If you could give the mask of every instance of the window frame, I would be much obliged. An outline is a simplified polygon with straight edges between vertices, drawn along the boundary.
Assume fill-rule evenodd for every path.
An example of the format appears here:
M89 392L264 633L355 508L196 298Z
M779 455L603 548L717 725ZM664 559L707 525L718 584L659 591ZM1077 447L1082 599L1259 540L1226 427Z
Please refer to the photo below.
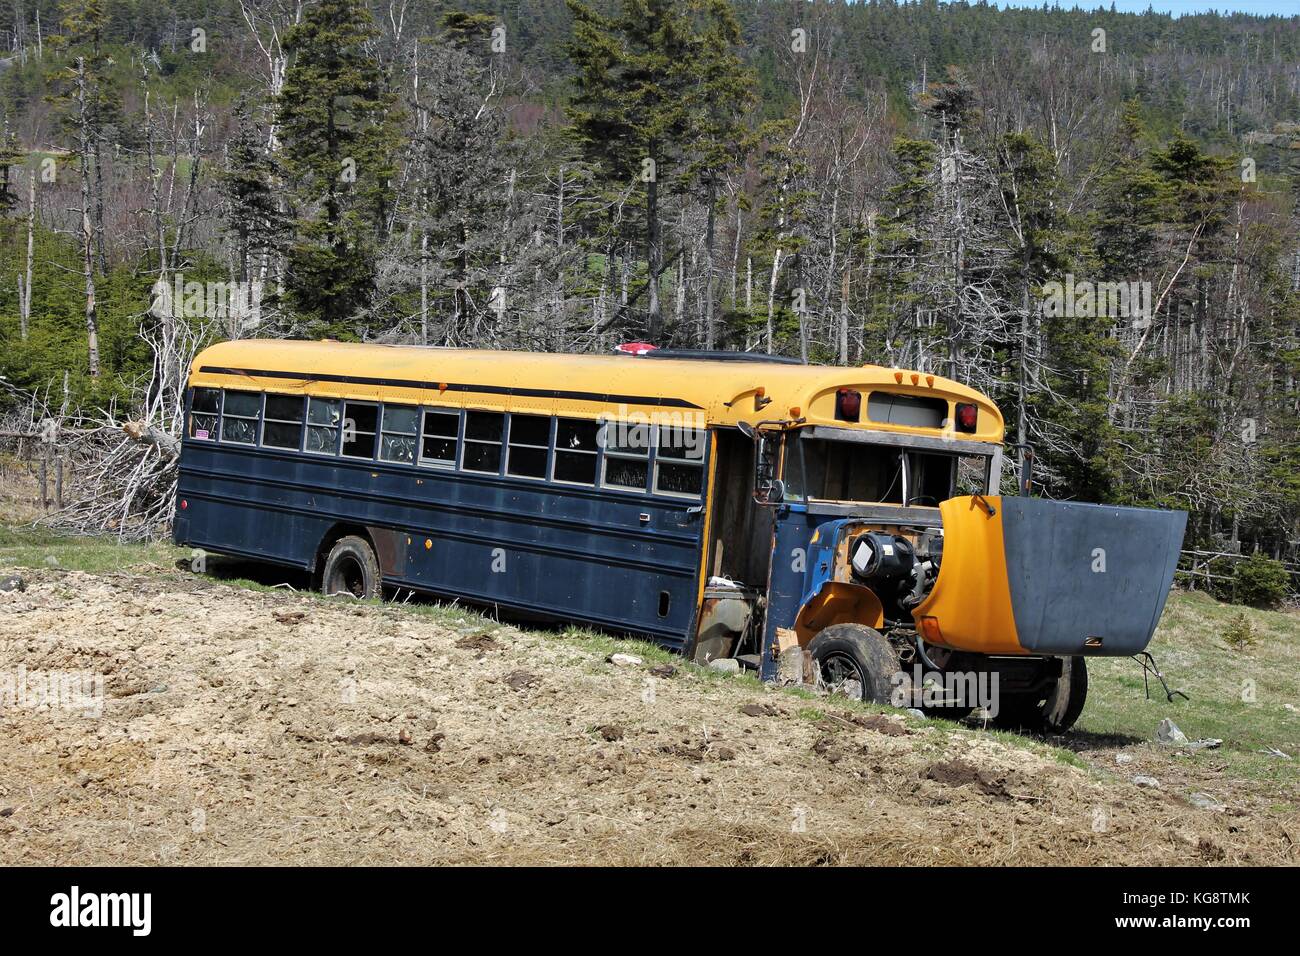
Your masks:
M618 451L610 451L603 430L618 423L614 420L607 419L601 425L601 432L598 438L601 459L599 474L599 488L631 494L649 495L653 477L654 454L657 444L658 426L648 423L631 426L647 428L650 436L643 455ZM647 471L646 478L641 488L609 483L607 476L608 464L611 459L618 460L645 461Z
M503 473L504 477L546 482L551 471L554 445L557 431L555 416L528 412L518 413L518 417L544 419L547 423L547 439L544 445L516 443L514 439L514 426L516 413L511 412L505 430ZM535 451L541 450L545 456L541 475L516 474L511 472L511 454L516 447Z
M261 425L260 425L258 446L277 451L302 451L305 438L308 395L296 394L265 392L263 394ZM301 404L301 418L295 422L278 418L270 419L266 413L270 398L297 398ZM266 427L268 423L275 424L298 425L298 444L294 447L266 444Z
M827 505L845 504L890 507L906 507L906 502L913 492L912 455L919 453L953 458L952 487L953 494L961 490L955 486L962 458L983 459L984 481L989 490L981 493L995 493L1001 476L1003 451L1001 445L974 439L958 439L894 434L873 429L847 429L835 426L816 425L801 429L791 437L792 445L787 442L780 473L791 493L806 502ZM805 487L807 476L807 459L805 441L837 443L891 453L900 457L899 466L900 500L896 502L830 498L809 494ZM790 473L793 467L800 468L799 478ZM914 505L910 507L935 508L931 505Z
M366 400L343 399L343 409L340 421L341 439L339 443L339 457L355 461L375 461L378 453L378 443L379 429L382 423L381 414L381 402ZM369 456L350 455L345 452L349 406L360 406L373 408L375 412L375 430L362 430L354 426L352 430L352 436L369 435L372 440L372 450Z
M463 410L437 406L420 406L420 416L416 466L453 471L458 471L464 425ZM450 437L453 442L453 457L449 459L441 459L429 458L424 455L424 440L426 436L424 428L426 416L431 414L456 419L455 435L451 436L435 435L431 437L446 439Z
M399 402L390 403L382 402L378 413L376 439L376 459L381 462L398 465L415 465L419 456L421 440L421 430L423 423L423 407L418 404L410 404ZM413 456L410 461L385 457L385 438L389 435L414 439L415 443ZM415 413L414 431L409 433L390 430L386 427L387 421L387 414L390 408L410 410Z
M507 426L508 412L489 409L464 409L460 431L460 446L458 450L457 471L470 474L502 477L504 473L508 433ZM501 437L496 442L469 438L469 418L470 414L487 414L501 416ZM471 443L477 445L495 445L500 453L496 472L469 468L465 464L465 457Z
M706 490L707 477L706 466L711 437L707 425L703 428L689 428L690 431L701 433L704 437L704 447L702 456L698 460L670 455L664 455L660 440L663 426L656 426L651 481L651 493L658 496L698 501L703 500ZM660 466L661 461L674 465L698 468L700 475L700 490L692 493L663 490L659 488ZM688 430L684 426L677 431Z
M185 435L186 440L201 441L217 444L220 436L221 412L224 402L224 389L219 387L193 386L190 391L190 398L188 411L189 423ZM217 411L213 412L195 412L193 405L198 391L215 392L217 397ZM215 418L214 428L209 430L210 437L201 438L193 434L194 429L194 417L197 413Z
M588 419L556 415L552 417L553 423L551 443L552 451L548 478L550 482L569 487L599 489L602 475L602 464L603 452L600 435L601 423L598 419ZM560 428L563 421L592 425L595 429L595 446L593 450L567 448L561 449L558 444ZM562 454L571 455L591 456L594 461L592 481L589 483L572 481L557 477L556 472Z
M326 396L308 396L308 404L304 421L303 453L324 457L338 457L340 453L343 416L343 407L344 399ZM330 403L337 403L339 416L335 424L329 425L311 422L311 408L313 402ZM312 428L333 430L334 434L333 449L329 451L317 450L307 447L307 434Z
M246 447L258 447L261 430L262 409L265 393L235 389L223 389L222 394L219 436L218 441L222 444L228 444ZM257 405L257 413L251 416L227 413L227 394L231 392L242 395L256 396L258 400ZM245 442L227 438L225 434L225 426L227 418L253 423L253 441Z

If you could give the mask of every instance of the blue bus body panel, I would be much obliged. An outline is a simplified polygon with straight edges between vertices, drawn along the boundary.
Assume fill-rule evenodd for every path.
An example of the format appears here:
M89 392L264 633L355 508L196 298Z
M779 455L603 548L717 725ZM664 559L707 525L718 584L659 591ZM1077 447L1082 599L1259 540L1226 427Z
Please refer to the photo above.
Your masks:
M426 467L186 440L177 491L187 508L177 511L174 537L177 543L311 570L323 538L340 523L367 528L376 542L386 585L492 604L553 619L580 621L610 629L647 635L677 650L686 650L695 617L703 521L697 501Z
M862 523L856 519L838 519L815 524L808 548L802 595L799 600L799 610L817 596L825 584L834 579L836 551L841 533L846 526Z
M782 505L775 517L774 546L767 598L768 602L760 665L760 677L765 680L776 679L778 664L772 650L776 644L776 629L793 627L802 603L809 579L817 576L823 555L810 553L812 534L826 518L812 515L802 505Z

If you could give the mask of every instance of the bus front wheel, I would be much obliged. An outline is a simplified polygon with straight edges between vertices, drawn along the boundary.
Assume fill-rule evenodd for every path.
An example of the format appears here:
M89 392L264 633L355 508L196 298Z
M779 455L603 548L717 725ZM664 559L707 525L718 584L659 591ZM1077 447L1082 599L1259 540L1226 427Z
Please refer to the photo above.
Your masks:
M863 700L879 704L890 703L891 680L898 668L897 658L888 641L874 629L859 624L839 624L826 627L812 639L807 649L819 666L823 682L833 688L844 687L848 682L856 681L861 690L860 695Z
M995 726L1004 729L1050 734L1060 734L1072 727L1082 712L1086 700L1088 685L1086 661L1083 657L1062 658L1062 674L1043 691L1030 694L1002 694L998 712L992 719Z
M361 537L348 535L335 542L326 559L322 575L322 592L327 596L339 595L361 599L378 598L381 594L381 573L379 563L369 543Z

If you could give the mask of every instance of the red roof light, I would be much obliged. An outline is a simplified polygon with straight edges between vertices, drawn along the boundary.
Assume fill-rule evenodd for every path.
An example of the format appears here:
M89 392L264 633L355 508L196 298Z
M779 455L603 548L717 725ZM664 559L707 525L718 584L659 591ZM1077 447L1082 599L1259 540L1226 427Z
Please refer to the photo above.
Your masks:
M630 342L620 344L614 347L614 351L626 354L639 355L643 355L651 351L657 350L659 346L644 342Z
M859 422L861 410L861 393L855 390L839 389L836 394L835 418L842 421L853 422Z
M957 403L956 408L956 427L959 432L976 432L978 417L978 406L966 403Z

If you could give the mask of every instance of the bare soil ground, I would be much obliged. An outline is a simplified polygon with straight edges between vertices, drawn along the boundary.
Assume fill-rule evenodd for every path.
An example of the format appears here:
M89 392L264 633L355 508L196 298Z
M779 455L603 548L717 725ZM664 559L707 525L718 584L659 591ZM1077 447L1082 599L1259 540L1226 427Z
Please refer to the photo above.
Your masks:
M629 668L606 663L606 643L496 625L460 611L337 603L288 591L254 591L185 572L145 567L98 574L47 568L24 572L27 590L0 592L0 673L88 672L106 675L102 715L89 717L59 707L0 706L0 864L425 864L1147 864L1300 862L1300 819L1251 798L1217 812L1190 806L1182 789L1149 790L1130 783L1132 769L1088 766L1049 747L946 724L878 713L838 699L816 699L675 663L671 675L657 656Z

